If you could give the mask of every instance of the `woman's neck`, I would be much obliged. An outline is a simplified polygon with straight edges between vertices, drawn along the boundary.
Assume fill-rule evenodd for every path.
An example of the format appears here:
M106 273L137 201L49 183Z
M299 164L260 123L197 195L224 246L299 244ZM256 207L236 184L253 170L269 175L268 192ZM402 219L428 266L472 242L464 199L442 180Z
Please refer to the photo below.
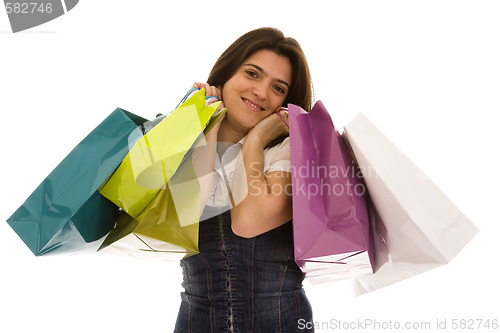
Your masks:
M239 130L230 125L227 119L223 119L223 120L220 126L217 137L217 141L220 143L224 142L225 143L236 143L240 141L243 137L247 135L248 131Z
M235 128L230 125L227 119L223 119L217 134L217 152L221 158L227 149L232 145L240 141L248 132L240 131L236 130Z

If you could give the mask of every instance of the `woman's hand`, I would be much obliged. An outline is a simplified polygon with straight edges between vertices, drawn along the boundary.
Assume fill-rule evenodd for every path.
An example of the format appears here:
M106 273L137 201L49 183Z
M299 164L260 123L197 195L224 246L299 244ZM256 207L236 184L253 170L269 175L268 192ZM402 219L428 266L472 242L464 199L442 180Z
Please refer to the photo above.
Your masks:
M224 108L224 104L222 101L221 87L216 87L211 85L207 83L195 82L192 86L192 88L203 89L205 90L205 96L214 96L215 98L208 100L208 105L221 100L221 103L217 109L218 112ZM205 138L208 144L215 143L217 140L217 134L223 119L225 118L225 114L214 127L210 131Z
M212 86L207 83L195 82L192 86L192 88L203 89L205 89L205 95L208 96L215 96L220 100L222 99L221 91L218 87Z
M222 101L222 98L221 87L218 87L212 86L207 83L195 82L192 86L192 88L203 89L205 90L205 96L214 96L215 98L207 100L209 101L208 105L209 105L217 101ZM221 103L222 104L218 107L218 111L225 107L223 103Z
M267 146L276 139L283 136L288 135L289 131L287 126L283 122L279 115L274 112L272 114L263 119L253 128L249 131L248 135L250 140L260 142L261 147L263 148ZM279 111L282 116L284 120L288 121L288 114L287 109L283 108Z

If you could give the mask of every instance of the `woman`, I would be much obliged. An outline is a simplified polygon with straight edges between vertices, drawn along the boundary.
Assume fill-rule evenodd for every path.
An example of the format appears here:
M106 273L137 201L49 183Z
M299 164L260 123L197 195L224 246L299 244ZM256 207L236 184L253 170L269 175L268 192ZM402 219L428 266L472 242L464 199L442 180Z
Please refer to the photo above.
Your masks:
M306 59L298 43L293 39L284 37L281 31L270 28L261 28L243 35L224 52L213 67L206 84L195 83L195 87L205 89L207 95L217 96L228 110L222 121L205 137L209 147L211 175L200 225L199 254L181 260L184 277L182 299L175 332L300 332L298 322L312 322L312 310L302 288L303 274L294 262L293 254L292 213L289 140L287 127L275 111L281 112L282 118L286 119L286 112L278 110L290 102L310 111L312 100L312 87Z

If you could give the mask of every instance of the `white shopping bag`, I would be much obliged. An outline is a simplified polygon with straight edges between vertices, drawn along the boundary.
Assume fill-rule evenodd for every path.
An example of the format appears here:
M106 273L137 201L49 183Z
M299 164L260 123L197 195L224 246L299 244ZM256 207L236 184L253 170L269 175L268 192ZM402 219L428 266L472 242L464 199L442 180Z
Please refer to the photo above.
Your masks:
M440 190L432 181L428 178L386 137L361 113L345 128L343 135L349 143L361 170L370 196L375 243L375 257L374 274L357 278L355 284L355 293L361 295L448 263L479 231Z

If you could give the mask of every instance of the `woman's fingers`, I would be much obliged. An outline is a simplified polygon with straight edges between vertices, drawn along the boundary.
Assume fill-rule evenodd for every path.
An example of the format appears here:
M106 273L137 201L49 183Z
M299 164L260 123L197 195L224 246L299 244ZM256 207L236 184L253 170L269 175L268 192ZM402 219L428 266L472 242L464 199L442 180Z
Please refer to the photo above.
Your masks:
M195 82L192 86L192 88L203 89L205 90L205 96L209 97L211 97L207 99L207 105L209 105L218 101L222 101L222 97L221 90L219 87L211 86L211 85L207 83ZM223 109L225 104L221 103L217 110L219 111Z
M273 113L276 113L281 119L281 120L287 128L289 127L288 114L288 109L284 107L280 107Z
M192 87L192 88L203 89L205 90L205 95L208 96L216 96L220 101L221 99L221 91L218 87L212 86L211 85L207 83L195 82Z
M221 93L220 91L217 87L213 86L210 86L207 82L204 86L205 88L205 92L206 96L216 96L220 101L221 97Z
M199 89L203 88L203 86L204 84L200 82L195 82L194 84L193 82L192 88L195 88Z

